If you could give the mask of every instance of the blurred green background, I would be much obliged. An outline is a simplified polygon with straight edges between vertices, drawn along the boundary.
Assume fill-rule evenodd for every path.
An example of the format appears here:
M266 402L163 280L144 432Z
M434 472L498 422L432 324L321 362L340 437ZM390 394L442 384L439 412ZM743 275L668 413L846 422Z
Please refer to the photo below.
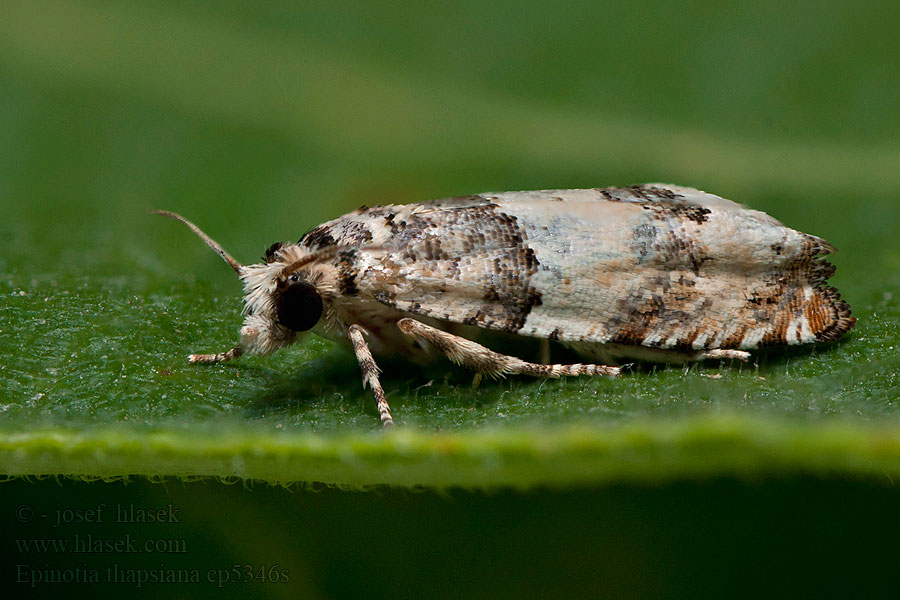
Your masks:
M731 586L757 591L790 575L798 589L832 589L843 580L873 590L893 582L878 543L898 533L895 481L900 474L900 413L898 409L900 322L900 16L892 2L451 3L23 2L7 0L0 9L0 470L18 479L1 487L5 577L23 591L16 564L59 569L120 563L135 569L215 569L248 563L288 565L292 581L225 586L241 596L344 595L572 595L586 591L623 597L698 595ZM472 392L467 374L441 364L421 370L384 360L384 384L401 431L384 437L351 353L316 338L277 355L203 369L185 365L185 354L229 348L240 324L239 287L230 270L184 228L147 214L154 207L178 211L196 222L240 260L251 263L275 240L295 240L309 228L363 204L400 203L487 191L626 185L654 180L694 186L752 206L840 247L836 284L860 321L846 341L828 346L762 354L748 365L715 363L684 368L641 367L620 380L490 381ZM185 538L189 552L158 557L25 551L15 540L76 535ZM21 521L18 508L78 510L102 503L153 508L175 502L187 517L167 529L80 522L56 529L40 517ZM215 477L350 484L356 491L227 487ZM145 594L199 597L217 591L209 582L193 585L147 584ZM67 474L98 479L138 475L133 483L28 482L20 476ZM404 487L357 491L376 483L428 486L420 495ZM772 574L747 587L749 571ZM52 584L34 588L49 595L62 589Z

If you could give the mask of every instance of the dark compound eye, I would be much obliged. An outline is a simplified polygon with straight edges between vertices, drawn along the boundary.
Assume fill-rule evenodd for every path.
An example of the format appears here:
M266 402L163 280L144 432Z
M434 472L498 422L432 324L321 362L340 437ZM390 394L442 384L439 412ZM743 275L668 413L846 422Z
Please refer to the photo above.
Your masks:
M311 284L304 282L292 283L281 292L276 301L277 318L282 326L297 332L307 331L314 327L321 316L323 309L323 302L315 287Z

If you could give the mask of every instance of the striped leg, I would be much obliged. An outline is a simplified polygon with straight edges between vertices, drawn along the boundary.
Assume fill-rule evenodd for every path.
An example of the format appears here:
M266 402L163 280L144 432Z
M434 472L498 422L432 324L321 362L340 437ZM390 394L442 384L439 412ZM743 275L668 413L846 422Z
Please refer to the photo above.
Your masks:
M693 359L698 360L721 359L736 359L747 362L751 356L749 352L739 350L719 349L713 349L713 350L698 352Z
M235 359L243 354L243 349L239 346L227 351L214 354L191 354L188 358L189 362L194 363L216 363L229 361Z
M453 362L476 371L476 382L482 374L494 377L517 374L554 378L569 375L602 375L616 377L620 375L620 368L590 364L575 364L571 365L530 363L515 357L500 354L492 351L481 345L466 339L435 328L409 318L403 318L396 324L409 337L420 337L442 352Z
M363 328L353 324L349 329L349 335L362 372L363 387L367 386L372 390L383 427L392 427L394 424L386 398L378 377L379 370L365 340Z

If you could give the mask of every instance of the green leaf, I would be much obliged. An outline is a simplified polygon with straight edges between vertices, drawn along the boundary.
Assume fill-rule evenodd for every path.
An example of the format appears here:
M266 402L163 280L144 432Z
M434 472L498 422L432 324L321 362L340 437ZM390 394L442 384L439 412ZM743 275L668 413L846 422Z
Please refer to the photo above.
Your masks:
M239 3L189 9L168 3L52 3L51 11L12 1L0 21L0 156L0 274L0 472L10 475L237 477L275 482L314 481L360 486L376 483L437 486L566 486L735 474L810 473L863 476L900 475L900 358L900 205L900 149L895 138L900 85L876 40L896 45L890 18L880 19L881 36L864 22L844 23L839 8L789 36L778 22L760 32L751 17L661 8L660 26L620 29L613 20L557 13L539 3L521 9L518 26L505 26L502 8L470 7L469 18L491 36L448 26L461 17L412 8L400 18L375 19L361 6L344 15L323 7L246 14ZM759 354L747 365L728 362L679 367L639 366L619 379L505 380L470 389L469 375L444 363L420 370L398 361L383 361L384 383L399 428L382 432L351 353L316 338L274 356L206 367L186 364L186 354L232 347L240 322L239 288L230 271L189 232L148 214L150 208L176 209L199 224L241 260L250 261L276 240L295 240L309 228L363 204L402 202L491 190L617 185L658 180L697 186L768 212L788 225L826 238L841 249L835 281L860 322L840 343ZM522 24L544 30L543 44L522 45ZM660 42L660 31L678 31L678 39L703 41L682 45ZM605 57L602 72L583 66L585 57ZM823 47L821 37L838 29L842 42Z

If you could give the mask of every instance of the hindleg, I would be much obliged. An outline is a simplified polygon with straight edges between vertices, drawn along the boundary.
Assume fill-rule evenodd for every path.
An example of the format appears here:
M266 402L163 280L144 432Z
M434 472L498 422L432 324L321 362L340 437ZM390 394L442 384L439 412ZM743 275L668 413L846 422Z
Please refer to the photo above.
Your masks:
M715 349L711 350L698 352L694 357L694 360L721 359L736 359L747 362L752 354L743 350L720 349Z

